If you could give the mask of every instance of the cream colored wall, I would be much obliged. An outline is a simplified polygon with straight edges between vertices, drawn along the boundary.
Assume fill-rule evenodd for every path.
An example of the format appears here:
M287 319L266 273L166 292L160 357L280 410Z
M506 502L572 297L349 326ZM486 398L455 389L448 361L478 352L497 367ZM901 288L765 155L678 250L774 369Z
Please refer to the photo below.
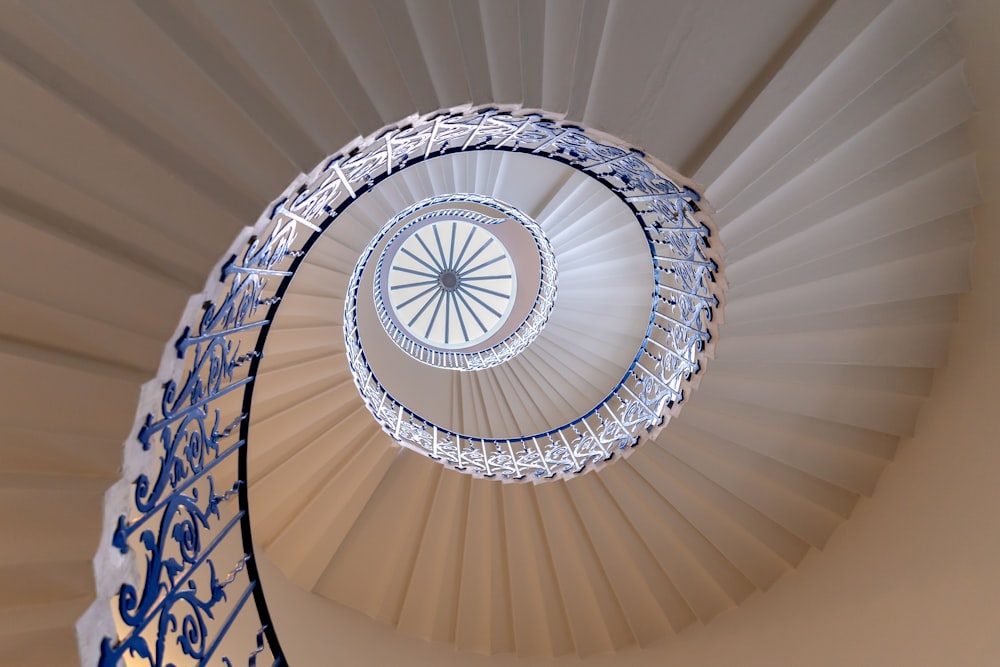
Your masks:
M822 552L812 552L797 570L781 579L772 589L704 626L639 650L583 661L590 665L786 666L812 665L1000 665L1000 429L996 428L1000 394L1000 77L1000 47L995 36L1000 25L1000 1L972 0L960 3L959 27L968 57L967 74L982 112L971 127L977 144L984 203L976 212L977 236L973 269L974 290L963 300L948 367L937 375L932 397L922 413L915 436L901 445L896 461L885 472L872 499L861 500L851 520L839 529ZM310 615L325 622L315 627L278 627L296 667L312 664L393 665L501 665L516 662L508 657L469 656L398 636L350 611L338 609L320 599L290 591L285 603L300 608L319 607ZM307 659L312 647L316 661Z
M1000 395L1000 77L1000 44L995 36L1000 25L1000 3L992 0L959 3L959 27L967 57L966 73L981 112L972 125L984 202L975 212L977 240L973 262L973 291L963 300L946 370L940 371L913 438L901 444L896 461L885 470L873 497L861 501L850 521L837 531L823 551L810 553L798 570L780 580L771 590L703 628L683 635L661 653L679 665L1000 665L1000 432L996 420Z

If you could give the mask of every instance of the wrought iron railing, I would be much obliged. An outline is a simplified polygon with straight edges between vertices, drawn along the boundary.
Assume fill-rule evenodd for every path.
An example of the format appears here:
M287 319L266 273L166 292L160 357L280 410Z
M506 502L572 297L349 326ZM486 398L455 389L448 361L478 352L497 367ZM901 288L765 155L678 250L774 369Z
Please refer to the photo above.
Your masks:
M256 375L271 322L297 266L314 242L352 201L389 174L430 156L465 150L529 151L568 163L603 182L631 207L648 238L657 286L646 339L616 390L587 414L555 431L512 440L481 440L446 432L407 410L383 390L367 364L355 328L346 330L348 350L361 394L379 420L402 443L477 474L522 477L575 471L634 443L637 432L657 426L666 408L679 402L699 369L699 353L712 336L712 314L718 304L714 252L709 243L710 229L699 214L697 194L649 163L641 153L598 140L581 130L538 115L491 109L430 115L360 141L353 150L324 161L309 175L299 177L256 224L244 231L201 295L192 299L155 381L144 386L133 434L125 445L124 479L109 492L105 515L107 540L95 561L105 605L97 607L104 633L95 660L101 667L123 664L156 667L192 665L281 665L286 662L267 605L255 558L248 504L247 449L253 445L249 414Z
M236 243L237 252L222 264L217 284L209 285L208 298L188 309L189 323L184 324L161 369L162 380L144 386L137 427L126 448L125 471L134 471L127 512L105 518L114 522L110 548L122 555L121 580L113 605L117 637L105 637L100 646L99 667L123 664L162 667L170 665L280 665L285 663L266 608L250 538L247 502L246 467L250 392L281 279L291 275L291 265L302 254L295 249L297 223L277 216L260 224L263 234Z
M601 181L631 208L648 241L655 283L647 332L631 364L613 390L584 415L549 431L512 438L479 437L450 431L408 409L379 380L366 357L358 325L357 300L359 296L361 270L382 239L377 237L363 254L349 285L344 317L347 355L356 383L369 410L397 442L459 470L479 476L512 479L549 478L581 472L636 444L641 436L661 427L669 411L684 399L684 392L700 372L705 345L712 340L713 320L722 290L716 249L710 245L711 221L699 208L700 194L671 178L638 151L616 145L579 128L536 116L487 111L428 120L408 130L406 145L410 151L434 155L450 142L475 150L494 149L528 152L563 162ZM383 147L370 147L389 160L392 141L387 139ZM420 343L410 339L402 344L422 349ZM310 201L310 193L303 193L302 202ZM545 324L540 319L534 334Z

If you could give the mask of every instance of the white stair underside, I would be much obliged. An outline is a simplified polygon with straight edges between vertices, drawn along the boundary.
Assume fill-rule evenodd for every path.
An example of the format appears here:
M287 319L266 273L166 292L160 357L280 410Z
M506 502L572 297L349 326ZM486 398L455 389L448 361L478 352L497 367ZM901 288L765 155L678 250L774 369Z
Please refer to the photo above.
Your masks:
M771 163L755 167L759 177L730 199L714 202L732 263L726 266L730 290L716 357L689 406L655 441L597 475L531 488L504 484L501 498L469 500L482 482L449 480L410 452L402 452L360 516L351 511L351 531L325 542L327 557L307 547L310 564L329 558L322 573L304 576L279 555L272 558L292 581L393 625L403 632L481 652L600 652L650 640L712 616L758 588L766 588L813 547L821 548L861 495L871 493L899 435L909 433L930 382L926 370L943 365L952 310L945 298L969 288L964 268L972 235L967 210L978 198L967 142L957 126L972 110L941 23L930 21L928 37L914 37L915 49L889 63L844 110L822 117L816 130ZM523 355L529 364L511 363L493 373L457 376L459 398L440 401L472 411L465 425L530 424L532 415L571 411L587 378L575 373L601 358L562 349L587 339L552 322L553 349L543 340ZM528 617L536 633L553 622L539 620L513 558L551 565L535 573L564 600L553 613L567 616L557 639L526 638ZM639 515L667 511L673 511L675 526L692 526L679 543L645 543L641 536L652 529ZM617 498L614 483L628 469L654 494L641 504ZM485 164L467 184L495 196L504 170ZM473 521L501 522L507 557L484 554L492 538ZM432 166L424 186L446 190L456 182ZM567 235L585 236L587 223L563 211ZM538 509L519 512L516 529L502 519L509 504ZM396 571L410 549L417 554L412 573ZM813 101L803 95L789 107L789 116ZM547 536L541 545L518 537L526 533ZM254 503L281 504L283 495L254 499ZM536 387L547 404L524 399ZM930 182L952 196L930 197ZM551 378L563 376L574 380L560 390ZM298 539L276 532L288 550ZM344 273L331 252L327 268ZM692 549L689 562L669 552ZM879 125L900 130L887 138ZM927 100L943 107L927 113ZM479 504L495 503L492 515Z
M344 226L341 240L319 243L280 311L255 393L252 499L256 542L296 585L344 603L405 633L476 652L542 656L598 653L646 643L710 619L767 586L827 540L861 495L871 495L901 436L911 432L935 368L942 367L958 295L968 289L969 209L978 202L974 155L964 127L973 110L950 26L953 9L937 0L815 3L773 0L752 9L724 0L672 3L378 2L67 3L45 1L0 6L0 232L0 378L0 653L10 665L67 665L76 662L73 622L93 597L91 560L100 536L102 489L120 475L122 439L132 421L139 383L153 377L189 295L197 292L231 241L294 176L359 136L411 114L468 103L523 103L611 132L694 176L717 210L730 288L715 360L683 411L658 438L594 475L536 486L474 480L393 445L361 407L342 356L343 286L358 253L384 217ZM458 421L468 429L519 430L565 419L599 395L622 355L621 333L598 317L578 336L587 301L566 298L565 317L515 366L447 387L467 407L485 399L501 409L473 409ZM578 178L545 185L467 158L464 172L409 174L406 197L446 184L519 197L566 251L566 278L587 286L586 262L616 260L609 245L576 235L589 210ZM579 387L553 397L553 381Z

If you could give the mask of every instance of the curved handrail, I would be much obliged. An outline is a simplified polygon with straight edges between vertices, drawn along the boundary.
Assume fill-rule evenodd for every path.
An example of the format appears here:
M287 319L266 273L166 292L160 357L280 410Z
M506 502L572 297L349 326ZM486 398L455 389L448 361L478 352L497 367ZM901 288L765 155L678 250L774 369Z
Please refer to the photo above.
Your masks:
M109 549L97 558L99 586L104 581L120 582L106 597L115 597L113 627L125 627L123 634L102 638L96 662L101 667L115 667L127 658L128 664L162 667L177 664L241 664L286 664L265 604L252 545L246 490L246 458L250 397L267 329L280 297L276 296L277 281L292 274L291 264L302 256L296 247L298 223L269 218L258 223L261 237L245 229L203 294L190 300L178 336L161 363L159 380L144 385L136 425L125 449L125 471L137 471L110 491L104 522L111 528Z
M393 172L428 157L463 150L527 150L572 165L606 184L632 209L647 235L657 283L646 339L617 388L592 411L555 431L512 440L494 441L469 438L440 429L407 410L379 386L352 331L347 351L363 371L354 377L368 406L401 443L483 476L538 477L577 471L635 442L636 434L659 424L665 410L681 401L700 370L698 358L712 339L721 280L707 215L699 210L697 193L637 152L542 115L507 109L467 109L417 117L359 141L295 181L255 224L242 232L202 293L189 301L175 341L163 358L156 379L143 387L136 422L126 444L123 479L109 491L105 505L106 539L95 561L99 596L91 610L103 635L83 657L103 667L128 663L160 667L172 664L286 664L267 605L254 554L247 490L247 448L253 444L249 426L253 391L270 324L299 264L318 238L356 198Z
M536 114L523 117L488 110L470 114L456 114L415 125L406 132L408 146L431 154L442 126L466 128L461 150L507 149L520 150L563 161L602 182L631 208L648 241L655 285L647 332L631 364L613 390L587 413L549 431L512 438L484 438L450 431L408 409L383 386L366 358L357 320L357 304L362 272L377 247L394 228L393 221L386 225L363 252L349 283L344 316L347 356L356 385L373 416L397 442L456 468L482 477L500 476L507 479L546 478L578 473L637 443L641 435L661 426L668 411L684 399L684 389L700 371L704 345L712 339L713 313L719 304L717 251L709 246L710 219L699 211L700 196L691 188L677 185L637 151L601 141L578 127L561 125ZM382 145L370 146L363 160L391 159L394 149L389 134ZM390 334L399 346L425 349L420 343L390 328ZM526 347L531 341L515 337L514 353ZM438 354L448 363L450 353L427 350L427 354ZM544 322L533 323L530 332L536 336ZM403 213L412 215L424 202ZM302 194L302 203L309 201L308 193ZM378 317L387 316L383 305Z

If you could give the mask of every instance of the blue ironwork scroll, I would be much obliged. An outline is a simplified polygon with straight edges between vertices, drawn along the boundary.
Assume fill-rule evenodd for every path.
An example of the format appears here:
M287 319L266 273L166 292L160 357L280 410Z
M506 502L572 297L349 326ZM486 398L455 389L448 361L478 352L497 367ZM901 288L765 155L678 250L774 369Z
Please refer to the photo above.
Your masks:
M223 288L219 298L205 302L199 320L185 327L172 347L183 371L163 384L158 410L146 414L136 437L138 447L154 456L155 465L134 480L133 515L119 517L112 538L113 547L124 554L134 550L141 579L122 583L117 600L117 621L126 631L120 638L103 638L99 667L118 666L127 655L129 663L161 667L185 664L255 664L266 650L273 665L284 662L267 618L250 546L245 495L246 485L239 458L244 455L248 418L244 397L254 378L255 361L260 358L269 310L281 300L274 295L276 279L291 275L288 265L302 254L294 248L296 222L277 220L265 238L251 238L240 257L234 255L224 264L220 278ZM248 617L255 630L254 644L242 646L225 638L237 622L245 625ZM222 652L233 648L246 656L245 660ZM256 596L258 604L246 604Z

